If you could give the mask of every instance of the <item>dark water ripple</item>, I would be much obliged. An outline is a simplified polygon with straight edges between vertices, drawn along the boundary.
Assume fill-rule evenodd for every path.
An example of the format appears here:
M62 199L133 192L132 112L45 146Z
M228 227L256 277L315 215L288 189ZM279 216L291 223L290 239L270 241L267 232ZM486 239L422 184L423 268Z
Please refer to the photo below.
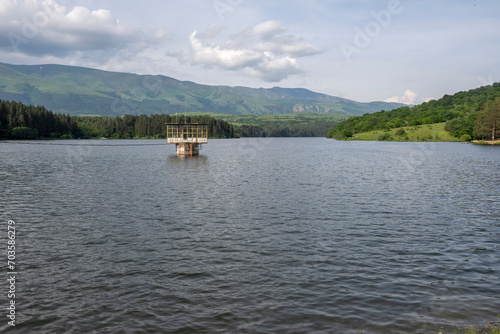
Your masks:
M117 147L96 145L81 147L0 144L0 171L2 220L14 219L17 223L18 291L16 300L18 325L13 329L0 322L0 329L15 333L310 333L426 333L495 321L500 309L500 221L499 217L500 153L499 148L441 143L340 142L310 138L302 139L262 139L214 140L204 146L201 157L177 159L171 146Z

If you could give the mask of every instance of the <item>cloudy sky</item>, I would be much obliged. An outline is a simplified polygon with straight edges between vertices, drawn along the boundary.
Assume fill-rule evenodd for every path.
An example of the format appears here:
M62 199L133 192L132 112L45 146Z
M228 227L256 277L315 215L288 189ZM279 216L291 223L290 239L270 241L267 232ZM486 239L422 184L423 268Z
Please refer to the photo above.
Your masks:
M185 0L0 0L0 62L19 64L64 64L143 74L160 74L204 84L258 87L300 87L319 92L360 101L382 100L415 103L500 81L500 1L494 0Z

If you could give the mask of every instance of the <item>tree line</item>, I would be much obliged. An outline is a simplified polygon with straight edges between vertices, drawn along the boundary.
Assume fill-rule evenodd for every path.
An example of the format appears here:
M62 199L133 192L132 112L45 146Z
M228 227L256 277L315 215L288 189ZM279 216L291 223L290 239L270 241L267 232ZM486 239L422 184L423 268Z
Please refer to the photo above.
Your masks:
M388 111L384 111L351 118L338 124L327 133L329 138L343 139L351 137L355 134L378 130L388 130L408 126L446 122L445 129L454 136L465 140L490 138L493 133L499 129L500 83L493 84L464 92L460 92L453 95L444 95L441 99L429 101L413 107L403 107Z
M145 138L166 138L166 132L165 123L201 123L208 124L208 133L211 138L262 137L307 137L324 136L332 126L331 122L312 121L301 124L277 124L245 125L235 127L227 121L208 116L201 115L197 116L160 114L148 115L128 115L112 117L96 116L72 116L54 113L42 106L25 105L19 102L0 100L0 139L46 139L109 138L122 139Z
M194 116L178 115L156 114L154 115L125 115L122 117L117 116L113 118L107 117L78 117L79 128L85 138L109 138L122 139L145 138L155 138L157 139L166 138L166 128L165 123L198 123L207 124L208 133L210 138L234 138L236 135L233 125L223 120L219 120L209 116Z
M296 124L292 125L276 124L254 125L243 125L237 128L237 135L241 137L324 137L333 124L330 123L309 123L305 124Z
M80 117L54 113L42 106L25 105L19 102L0 100L0 139L42 139L105 138L127 139L138 138L166 138L166 128L165 123L201 123L208 124L208 133L211 138L232 138L238 136L232 125L225 121L206 116L165 115L125 115L121 117L90 117L86 116Z
M55 114L41 106L25 105L19 102L0 100L0 138L5 139L33 139L41 137L50 138L73 138L73 136L78 135L79 129L76 119L68 115L59 114Z

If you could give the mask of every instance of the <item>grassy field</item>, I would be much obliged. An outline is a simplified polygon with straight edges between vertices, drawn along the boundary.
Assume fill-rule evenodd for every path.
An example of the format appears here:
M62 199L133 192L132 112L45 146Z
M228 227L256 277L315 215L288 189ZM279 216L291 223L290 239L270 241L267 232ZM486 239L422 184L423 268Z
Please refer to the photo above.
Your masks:
M389 131L372 131L363 133L355 134L352 140L381 141L379 140L392 141L436 141L453 142L460 141L459 139L454 137L444 130L445 123L438 123L434 124L422 125L392 129Z

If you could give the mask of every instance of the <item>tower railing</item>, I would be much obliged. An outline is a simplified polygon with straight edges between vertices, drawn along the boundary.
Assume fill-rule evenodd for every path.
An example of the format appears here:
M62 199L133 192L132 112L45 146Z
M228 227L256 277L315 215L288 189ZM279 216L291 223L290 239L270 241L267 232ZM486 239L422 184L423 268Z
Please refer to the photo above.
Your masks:
M166 123L167 127L167 143L172 144L180 144L184 143L197 144L208 143L208 137L207 124L193 123Z

